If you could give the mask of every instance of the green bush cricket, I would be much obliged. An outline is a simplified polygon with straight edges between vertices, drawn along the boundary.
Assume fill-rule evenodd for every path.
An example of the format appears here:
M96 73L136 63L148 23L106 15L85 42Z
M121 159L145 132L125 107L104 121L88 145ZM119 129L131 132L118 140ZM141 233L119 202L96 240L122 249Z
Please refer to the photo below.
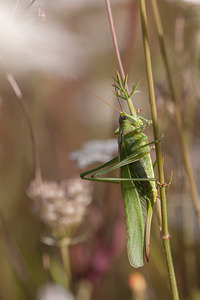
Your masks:
M117 183L121 183L125 212L126 223L127 243L128 255L130 263L133 267L141 267L144 263L144 253L148 262L149 260L150 233L153 208L157 195L156 181L150 156L150 145L156 142L149 143L148 138L143 132L145 129L151 122L139 116L129 115L121 111L119 121L119 127L116 131L118 135L119 155L106 163L101 165L98 167L80 174L82 179L96 181ZM127 76L123 84L118 73L114 85L117 96L126 100L134 93L137 86L133 86L131 93L128 95L126 88L127 82ZM121 178L107 178L101 176L119 168L121 171Z

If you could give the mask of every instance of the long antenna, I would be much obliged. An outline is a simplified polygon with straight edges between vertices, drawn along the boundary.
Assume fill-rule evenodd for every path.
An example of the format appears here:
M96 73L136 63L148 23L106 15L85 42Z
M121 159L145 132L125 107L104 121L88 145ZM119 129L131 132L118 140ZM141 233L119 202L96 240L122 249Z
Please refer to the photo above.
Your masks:
M69 75L77 82L86 90L88 91L97 98L104 103L113 109L121 114L122 114L122 112L107 102L97 95L91 90L82 82L73 75L71 74Z

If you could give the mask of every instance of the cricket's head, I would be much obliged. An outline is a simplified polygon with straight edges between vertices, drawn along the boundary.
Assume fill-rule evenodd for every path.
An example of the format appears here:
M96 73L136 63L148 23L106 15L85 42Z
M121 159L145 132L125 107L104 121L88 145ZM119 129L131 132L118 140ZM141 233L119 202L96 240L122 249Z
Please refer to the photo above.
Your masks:
M120 114L119 122L120 126L126 127L128 128L129 126L131 130L138 128L139 128L144 125L143 124L143 123L141 119L135 116L129 115L123 112L121 113L123 114Z
M124 113L120 114L119 122L120 132L124 133L122 134L127 134L131 132L140 132L142 127L143 127L143 123L141 119L140 118L136 116L128 115L127 114L123 112Z

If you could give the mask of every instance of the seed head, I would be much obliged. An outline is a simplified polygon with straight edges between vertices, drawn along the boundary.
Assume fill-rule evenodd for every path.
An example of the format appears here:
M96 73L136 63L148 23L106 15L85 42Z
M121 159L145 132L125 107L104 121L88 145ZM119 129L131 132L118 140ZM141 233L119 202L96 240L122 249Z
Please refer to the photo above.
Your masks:
M53 237L59 239L65 237L71 237L75 231L82 221L85 215L87 207L91 201L91 186L89 182L84 181L77 177L76 178L70 179L64 181L59 184L55 182L48 182L46 181L39 184L38 182L32 181L29 187L28 192L29 197L34 200L34 210L37 215L42 222L49 228Z

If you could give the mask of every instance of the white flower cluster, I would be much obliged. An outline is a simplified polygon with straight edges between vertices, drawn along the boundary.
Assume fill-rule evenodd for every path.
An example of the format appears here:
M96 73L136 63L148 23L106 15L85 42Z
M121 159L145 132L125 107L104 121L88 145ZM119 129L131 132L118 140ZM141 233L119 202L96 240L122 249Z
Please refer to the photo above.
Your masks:
M93 140L88 142L84 144L82 149L72 152L69 157L72 160L76 161L77 165L80 169L82 169L94 163L104 163L112 159L114 154L118 151L117 139L110 139L108 140Z
M39 184L35 181L31 182L28 192L29 197L34 200L34 208L36 213L39 217L41 221L45 223L51 230L52 234L56 237L60 237L69 236L77 227L82 221L86 211L87 207L91 201L92 198L91 193L91 187L90 183L82 180L78 177L64 181L59 184L55 182L43 182Z

